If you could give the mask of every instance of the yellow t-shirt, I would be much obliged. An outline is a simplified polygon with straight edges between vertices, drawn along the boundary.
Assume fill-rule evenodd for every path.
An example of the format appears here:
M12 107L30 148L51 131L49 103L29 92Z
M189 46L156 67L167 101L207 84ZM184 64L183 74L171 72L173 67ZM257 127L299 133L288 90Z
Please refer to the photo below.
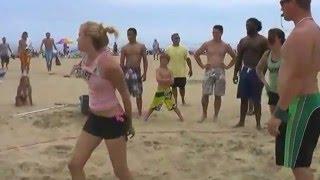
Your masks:
M164 51L170 56L170 60L168 66L168 68L172 71L173 75L175 78L180 77L186 77L187 65L187 64L186 60L188 55L188 51L185 47L181 46L182 45L176 47L171 45Z

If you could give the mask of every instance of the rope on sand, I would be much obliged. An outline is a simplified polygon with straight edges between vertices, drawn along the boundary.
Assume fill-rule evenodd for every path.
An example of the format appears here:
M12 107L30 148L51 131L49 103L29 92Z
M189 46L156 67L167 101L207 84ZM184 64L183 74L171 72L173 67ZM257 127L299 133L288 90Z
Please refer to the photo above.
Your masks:
M55 142L61 141L74 140L78 138L78 136L68 136L70 137L65 137L57 139L57 138L49 140L42 141L38 142L21 145L15 146L9 146L5 148L0 149L0 153L12 150L17 150L17 151L30 147L38 145L54 143ZM192 133L211 134L221 134L230 133L234 133L235 131L228 130L222 131L212 131L194 130L174 130L170 131L145 131L137 132L137 134L178 134L187 132Z
M65 140L63 141L77 139L77 137L63 137L65 138L55 139L54 139L43 141L32 143L22 145L14 146L9 146L6 148L0 149L0 152L4 152L12 150L16 150L20 151L19 150L34 146L44 144L54 143L55 142Z
M55 103L55 106L50 107L42 109L32 111L28 112L21 113L13 115L13 117L21 117L36 113L47 111L53 109L57 109L66 107L75 106L78 104L67 104Z

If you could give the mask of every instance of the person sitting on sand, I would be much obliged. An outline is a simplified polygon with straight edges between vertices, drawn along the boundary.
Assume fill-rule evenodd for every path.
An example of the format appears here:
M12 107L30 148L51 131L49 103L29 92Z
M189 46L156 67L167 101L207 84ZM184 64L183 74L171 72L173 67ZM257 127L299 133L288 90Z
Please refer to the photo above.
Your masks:
M19 85L17 89L17 92L15 100L15 106L20 107L18 106L31 105L31 106L33 105L32 100L32 86L31 88L29 77L25 75L24 75L22 76L21 76Z
M154 97L153 101L149 110L147 114L146 115L144 120L147 121L154 110L155 110L159 111L164 103L169 111L174 110L180 119L181 122L185 121L184 120L180 111L177 106L176 107L175 101L172 96L172 91L171 86L174 82L173 74L171 70L169 70L167 66L170 60L170 57L166 54L161 54L160 57L160 66L156 71L156 79L158 83L158 87Z

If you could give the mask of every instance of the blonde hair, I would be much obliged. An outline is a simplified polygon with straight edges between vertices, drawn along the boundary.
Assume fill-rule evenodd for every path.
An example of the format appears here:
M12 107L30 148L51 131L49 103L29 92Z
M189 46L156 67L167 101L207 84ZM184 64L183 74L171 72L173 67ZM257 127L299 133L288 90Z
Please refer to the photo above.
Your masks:
M94 48L97 50L98 50L108 45L109 41L108 35L106 34L114 34L114 35L117 39L118 35L118 31L113 27L107 26L105 27L101 22L101 24L91 21L89 21L83 24L84 27L85 25L85 33L86 35L91 37L93 44Z

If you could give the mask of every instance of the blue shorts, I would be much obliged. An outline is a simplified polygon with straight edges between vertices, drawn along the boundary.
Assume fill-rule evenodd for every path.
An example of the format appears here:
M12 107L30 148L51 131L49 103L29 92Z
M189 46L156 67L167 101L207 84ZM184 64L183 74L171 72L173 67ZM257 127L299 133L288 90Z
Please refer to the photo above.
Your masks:
M47 62L50 61L52 61L53 57L53 50L46 50L45 53L45 58Z
M259 79L255 69L247 68L248 67L243 67L240 73L240 79L238 87L237 96L237 98L243 98L252 100L254 102L259 103L261 102L261 98L262 92L264 86L260 79Z

